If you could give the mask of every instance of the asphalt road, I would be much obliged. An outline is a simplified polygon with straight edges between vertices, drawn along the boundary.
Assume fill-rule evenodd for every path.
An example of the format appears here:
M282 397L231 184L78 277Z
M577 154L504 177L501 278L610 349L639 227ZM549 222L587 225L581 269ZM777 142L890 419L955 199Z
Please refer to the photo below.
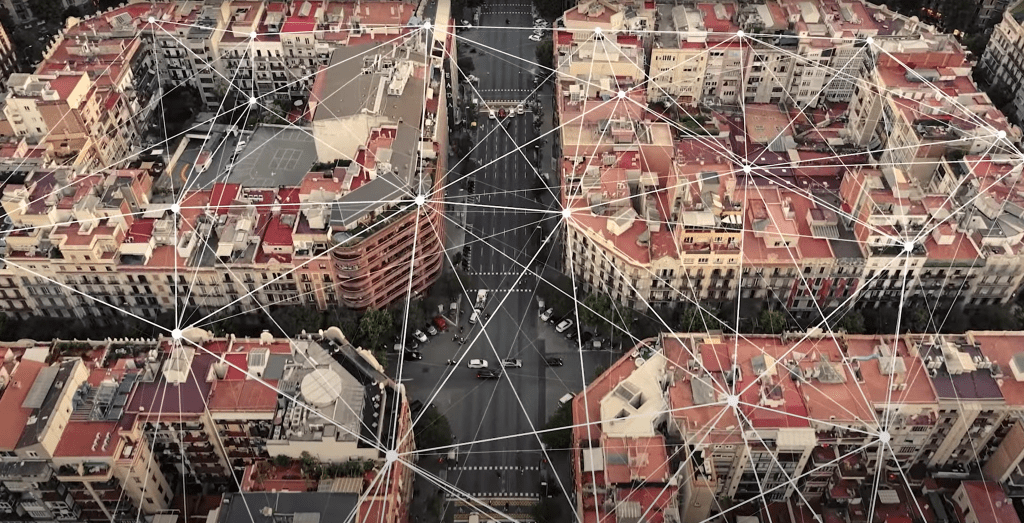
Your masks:
M481 168L472 176L473 190L466 206L457 206L467 214L465 240L470 246L469 268L474 288L467 289L472 297L480 287L489 291L485 312L490 318L469 326L470 308L466 304L459 323L421 347L425 359L406 363L402 378L412 397L433 403L448 419L460 448L458 459L442 473L447 481L502 511L509 502L509 514L529 519L525 502L538 499L542 469L550 468L535 431L540 430L564 393L580 391L597 365L607 365L610 353L580 353L561 335L539 320L535 293L537 280L525 270L540 249L541 239L553 229L559 215L541 213L555 201L552 195L542 194L538 203L539 174L550 169L550 136L539 148L530 142L538 137L531 106L515 117L487 119L487 109L534 98L535 43L528 39L534 22L529 3L484 6L478 27L460 32L460 44L475 47L473 74L480 78L477 92L463 90L463 98L483 98L478 126L473 132L474 151L471 156ZM491 369L500 369L502 358L521 359L523 367L506 369L499 380L477 379L477 370L466 368L470 359L486 359ZM565 366L547 367L546 356L562 356ZM465 345L452 341L461 324ZM566 487L570 479L563 469L557 472ZM457 368L445 363L450 357L462 362Z

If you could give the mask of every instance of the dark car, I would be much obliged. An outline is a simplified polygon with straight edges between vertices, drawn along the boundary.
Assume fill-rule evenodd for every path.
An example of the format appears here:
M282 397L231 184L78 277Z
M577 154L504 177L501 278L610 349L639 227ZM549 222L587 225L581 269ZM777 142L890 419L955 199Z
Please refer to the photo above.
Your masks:
M477 374L477 378L484 379L496 379L500 378L502 374L501 371L490 369L481 369Z
M423 405L422 401L418 400L413 400L410 404L410 411L414 414L418 413L423 407Z
M419 343L416 339L411 336L407 340L406 344L406 348L409 350L415 350L419 348Z
M404 353L404 359L408 361L418 361L423 359L423 356L421 352L416 350L406 350Z
M562 358L558 357L549 357L545 359L547 366L563 366L564 363Z

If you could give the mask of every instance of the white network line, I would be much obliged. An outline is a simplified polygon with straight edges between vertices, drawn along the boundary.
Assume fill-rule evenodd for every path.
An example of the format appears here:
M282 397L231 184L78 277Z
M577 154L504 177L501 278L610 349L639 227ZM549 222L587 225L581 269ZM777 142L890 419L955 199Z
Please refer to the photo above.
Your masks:
M287 275L291 274L302 266L297 265L278 277L264 283L256 289L247 293L227 306L221 308L197 320L193 321L184 317L188 307L188 302L199 275L199 268L197 267L188 286L184 301L179 301L178 282L179 270L186 271L188 267L179 267L178 259L175 255L173 268L174 274L174 301L175 323L172 330L179 331L190 326L209 325L224 319L214 317L220 312L233 304L239 303L246 298L251 297L255 303L254 309L264 312L271 322L280 329L280 326L267 307L270 303L260 303L257 293L269 285L280 282ZM582 130L585 123L586 112L573 119L562 122L554 129L543 135L533 139L529 139L525 144L516 144L512 135L505 126L509 120L498 122L487 134L495 133L500 128L505 138L513 142L516 146L512 151L492 160L488 163L477 167L473 172L461 177L456 177L441 186L431 197L441 195L449 187L462 180L470 177L508 156L518 153L525 161L534 176L539 177L540 175L538 171L529 160L525 147L534 143L551 133L556 133L567 125L571 125L577 122ZM534 438L539 442L541 436L549 431L550 429L538 428L528 414L528 407L521 398L510 377L506 374L502 383L507 383L511 386L516 401L530 426L530 430L519 434L508 435L503 437L479 438L466 442L459 442L450 446L427 449L418 449L417 452L443 451L448 448L456 448L467 447L472 450L473 445L507 440L515 438L526 437ZM457 497L468 500L489 510L507 517L504 513L488 505L487 501L465 491L450 483L443 480L422 468L412 463L406 462L408 456L400 455L399 459L403 465L408 467L415 471L420 477ZM136 314L129 309L115 306L102 301L63 283L55 278L51 278L39 272L26 268L20 263L7 260L10 265L35 276L44 279L65 289L73 296L80 295L85 298L113 308L126 315L147 323L156 328L171 332L172 327L159 325L143 317ZM717 142L694 134L686 128L655 114L651 121L664 120L682 133L686 133L709 148L723 154L732 163L739 166L748 166L750 151L745 151L742 155L735 152L728 145L722 146ZM530 260L524 263L519 261L521 255L526 253L522 250L517 250L514 245L502 244L513 247L512 254L505 254L504 249L493 249L496 255L508 258L516 267L518 274L512 287L517 287L519 282L529 275L535 276L537 285L547 281L542 278L543 270L536 273L531 269L535 264L540 253L539 251L532 256ZM253 75L251 86L249 90L249 96L257 102L248 104L243 110L243 115L248 115L249 111L260 109L273 113L273 109L261 103L260 99L270 96L277 92L279 88L265 95L256 95L257 86L256 79L256 66L252 51L255 40L250 39L246 45L247 59ZM226 108L225 104L235 88L235 80L242 68L236 69L230 78L225 77L212 63L193 53L195 59L202 60L205 64L206 70L213 72L229 85L224 97L210 124L221 116L237 109L236 107ZM736 289L737 294L736 301L736 317L729 319L736 324L731 326L715 317L699 302L693 300L693 305L697 306L703 321L705 314L717 323L727 324L735 338L734 358L738 352L738 345L742 336L739 329L740 315L740 298L742 294L742 285L738 285ZM577 293L581 290L581 285L576 281L577 271L573 269L573 260L572 251L566 253L566 258L569 263L569 275L572 280L572 297L575 311L577 336L583 334L583 327L578 320L580 309L590 310L582 301L582 296ZM817 469L806 471L802 474L791 475L784 470L777 457L773 453L772 458L774 465L779 467L786 479L782 484L767 491L763 491L761 495L737 504L733 509L758 499L763 503L767 504L767 495L779 488L796 487L796 481ZM897 256L889 260L889 265L902 259L903 263L902 281L899 310L896 320L896 328L898 334L903 317L903 306L907 296L908 272L913 267L910 263L911 256L909 252L902 256ZM402 318L401 339L404 340L409 329L409 313L412 306L412 291L418 259L410 260L408 284L405 296L404 318ZM477 203L447 202L446 203L464 207L466 210L475 209L494 211L510 211L534 212L547 215L557 212L541 208L533 209L521 209L514 206L490 205ZM485 330L489 320L481 322L481 328L472 342L463 349L459 349L460 354L458 358L458 363L468 357L470 350L482 334L487 346L499 362L502 358L490 334ZM843 77L843 81L848 81L856 84L860 82L868 83L864 79L850 75L846 71L846 67L856 59L860 59L863 48L849 59L846 64L840 69L825 68L831 69L832 76L815 98L821 98L829 83ZM984 188L972 198L961 205L945 218L936 221L927 229L915 238L900 238L900 240L918 242L927 237L930 232L961 212L973 205L975 199L985 193ZM894 375L890 374L885 411L880 419L875 420L880 431L887 431L895 415L895 408L892 404L893 384ZM878 490L884 465L884 453L887 448L892 455L896 455L888 441L876 440L855 451L859 452L875 444L880 443L877 450L879 456L878 467L874 481L874 490ZM362 500L370 495L371 491L375 492L383 486L386 492L389 488L386 484L392 480L392 462L390 460L375 478L368 489L362 495ZM524 67L530 67L534 65L530 61L498 49L491 48L481 43L457 36L452 33L446 36L453 36L455 40L463 39L479 47L489 49L505 63L515 65L512 59L522 62ZM846 299L841 307L829 314L822 310L816 299L812 299L819 315L822 319L820 325L830 332L830 319L840 310L844 310L848 304L852 304L858 296L854 294ZM699 442L703 443L716 427L718 422L729 409L725 408L699 431L689 435L700 438ZM414 233L412 250L415 254L417 242L420 241L419 234L419 220L424 219L429 219L432 212L440 212L428 205L422 212L418 209L413 210L416 214L416 229ZM191 166L193 170L186 179L186 183L182 186L174 199L179 205L183 202L185 197L192 189L193 185L198 183L198 177L193 177L195 166ZM516 229L513 228L486 236L474 236L472 242L482 245L488 245L493 248L496 242L503 242L499 235ZM730 38L715 45L720 45L734 38L755 40L760 44L781 52L794 54L757 39L761 37L770 37L774 35L747 34L740 36L732 34ZM192 52L190 48L178 39L173 33L166 30L162 25L178 25L187 27L192 24L178 24L171 22L161 22L161 24L151 26L155 35L157 27L167 36L169 36L185 49ZM418 31L402 34L390 41L380 45L392 44L397 40L424 35L428 50L432 40L430 31ZM167 144L174 138L167 135L166 121L163 117L163 95L156 100L150 102L150 106L155 104L161 112L163 139L160 143ZM456 365L451 372L444 372L442 380L438 382L430 397L428 404L434 399L454 373L460 366ZM738 390L739 380L734 382L730 391L731 395L740 396L759 381L762 376L752 376L750 384L742 390ZM393 425L392 434L396 445L401 445L402 440L411 436L412 427L407 434L397 434L397 409L395 409L396 417L392 421ZM228 361L227 365L245 374L250 378L255 379L258 383L271 388L281 393L279 389ZM746 424L753 424L747 416L739 409L741 405L750 409L763 408L757 405L751 405L742 402L734 408L737 419L746 420ZM601 420L577 420L573 428L585 428L589 433L592 428L597 427ZM950 102L958 109L962 110L969 117L973 117L981 126L986 124L954 99L947 97ZM832 204L828 202L815 197L811 190L806 190L805 196L820 206L832 209ZM594 60L590 64L591 70L586 79L575 79L583 82L589 87L600 88L594 81L593 74ZM777 166L759 165L750 174L767 178L764 173ZM526 28L496 26L498 27L484 26L479 26L475 29L485 29L514 31L529 30ZM747 121L747 108L744 99L745 92L741 92L738 97L740 109L743 115L743 121ZM786 251L789 259L787 261L792 263L796 267L800 267L801 262L787 244ZM799 279L800 287L810 290L809 278L805 277L799 269L796 274ZM866 227L873 229L877 232L881 232L868 223L861 222L858 217L843 213L840 209L839 213ZM799 108L798 112L789 123L787 128L792 128L800 116L810 119L805 113L803 108ZM584 389L581 400L589 417L590 410L588 403L595 398L588 399L587 389ZM603 38L600 41L605 50L610 46L620 49L616 41ZM586 383L586 370L582 350L579 354L579 361L581 365L581 377ZM282 130L292 128L301 130L309 135L313 140L318 139L304 128L289 122L289 126L284 126ZM397 369L398 374L397 381L401 383L404 366L404 358L399 358ZM444 243L446 239L443 232L432 227L431 231L435 236L434 240L438 240ZM787 355L795 350L803 342L808 338L807 334L787 349ZM568 501L572 502L568 495L569 491L562 483L562 479L556 474L555 478L559 483L562 491ZM488 102L476 87L471 84L471 89L487 108ZM472 293L460 279L459 283L463 295L467 298L472 298ZM553 242L559 227L555 226L547 236L544 243ZM504 312L502 308L503 304L513 294L509 291L498 304L498 312ZM567 226L572 219L571 214L562 214L562 221L560 225ZM180 229L177 221L181 217L176 217L173 230L175 239L178 240ZM667 321L660 317L655 311L655 315L664 329L671 331ZM753 454L750 454L750 470L754 471L755 477L759 474L758 469L753 461ZM1002 135L992 134L998 139L989 146L989 152L998 143L1006 139ZM484 143L486 136L465 156L466 160ZM322 256L328 255L336 246L305 262L310 263ZM189 343L211 356L215 354L203 347L190 341ZM452 50L444 49L444 57L453 61L457 58L451 55ZM613 115L619 110L620 99L615 99L614 105L611 110ZM693 407L670 409L664 412L655 413L655 415L666 414ZM612 318L602 318L615 328L622 330ZM533 96L542 88L543 84L536 87L527 95L527 99ZM865 404L869 404L868 399L857 382L857 388L861 393L862 399ZM113 163L112 165L131 159L139 153L134 153ZM902 466L897 462L900 474L906 484L907 479ZM203 146L212 137L212 125L203 141ZM447 250L442 249L446 263L454 265L448 255ZM288 398L301 407L311 409L296 398ZM551 195L560 201L550 185L545 184L545 187ZM866 278L861 288L866 288L876 277ZM429 73L433 66L429 62L429 54L426 58L425 68ZM745 70L741 65L740 72L740 85L744 88L743 75ZM242 501L246 503L246 509L252 519L253 513L244 496ZM228 269L232 278L242 284L242 279ZM940 301L936 299L935 306L929 316L934 317ZM286 88L300 81L310 78L312 74L299 79L294 82L290 82ZM833 158L840 159L846 155L837 153L833 148ZM589 155L588 166L596 159L597 153ZM342 283L341 281L332 281L330 285L326 285L323 287L334 287ZM198 377L191 373L192 369L190 367L190 376L198 387ZM813 421L827 425L831 424L823 420L813 420L807 417L806 421ZM549 462L554 463L548 455L547 450L542 447L542 451ZM894 342L893 351L896 351L901 340L897 338ZM678 186L684 189L692 182L680 182ZM832 334L832 341L838 349L839 344L838 339ZM740 266L741 270L743 265L744 254L741 247ZM798 187L784 187L790 191L803 191ZM174 194L174 181L172 173L167 173L171 180L172 188ZM882 48L882 52L898 62L896 58ZM445 174L450 176L459 164L457 163L451 167L451 172ZM345 521L350 521L355 517L355 513L350 513ZM424 103L424 113L421 117L421 125L425 120L426 107ZM755 182L754 187L760 195L762 189ZM557 82L560 75L556 70L552 70ZM640 104L627 96L626 100L633 104ZM735 276L742 282L742 270ZM182 481L183 492L185 489L185 476L183 473ZM627 329L623 331L633 339L637 341ZM286 331L285 334L290 343L294 341ZM590 481L596 481L596 476L592 471ZM594 104L593 111L599 108L604 104ZM578 156L581 143L577 142L577 148L576 155ZM520 324L520 331L516 333L517 337L524 333ZM695 351L696 347L686 347L686 351ZM755 431L754 435L759 441L762 436ZM628 275L620 274L625 280L629 284ZM503 191L504 195L515 192L518 190ZM878 436L878 433L864 432L870 436ZM223 445L218 432L217 437L223 451ZM797 490L797 495L806 501L802 493ZM376 442L364 442L376 448ZM744 140L744 148L749 147L749 141ZM570 228L566 227L563 233L567 236ZM942 328L941 324L935 327L936 333ZM934 85L926 81L927 86L937 89ZM649 31L653 34L662 34L662 31ZM873 510L875 501L872 495L871 507ZM515 228L528 227L532 224L517 226ZM153 411L152 406L147 417L152 416ZM836 463L844 457L841 456L832 462ZM610 265L617 271L619 270L616 264ZM437 27L433 30L443 32L442 28ZM794 55L799 59L806 60L803 56ZM605 129L598 143L603 141ZM734 175L742 169L741 168L729 174ZM777 365L785 358L779 358L775 365ZM206 404L206 398L203 398L204 407L209 408ZM140 502L139 507L140 516L143 503ZM158 84L160 79L158 66L157 71ZM147 465L147 481L149 476L148 468L152 463ZM418 422L422 418L422 414L414 421ZM143 482L142 489L146 491L146 484ZM592 35L586 40L592 43ZM967 177L957 183L965 183ZM207 250L212 248L208 245L203 245ZM837 406L846 410L845 406L837 404ZM593 498L596 504L597 498L596 492ZM793 98L792 93L786 92L789 97ZM786 415L800 417L794 414L786 413ZM215 57L215 60L220 60L225 57ZM821 132L816 128L814 129L820 136ZM557 31L556 29L546 28L546 30ZM681 34L678 32L670 32L674 35ZM491 406L490 400L487 405L489 410ZM452 82L457 82L459 78L454 78ZM552 173L560 178L560 173ZM403 212L408 210L411 206L404 208ZM916 508L921 514L921 506ZM153 452L150 448L150 456L153 457ZM780 165L792 166L792 164L778 164ZM739 228L741 234L746 230ZM358 438L362 437L357 434L352 434ZM379 448L382 452L389 449ZM654 85L660 89L660 85L655 83ZM184 442L178 442L183 448ZM690 274L686 273L687 282ZM760 476L757 483L762 483ZM179 404L181 391L179 387ZM678 64L672 68L678 67L683 64ZM156 439L154 436L153 442L155 446ZM429 83L425 82L425 90ZM558 93L556 91L556 107ZM951 193L948 203L953 197ZM345 427L338 425L343 431ZM184 460L184 452L182 452L182 460ZM654 508L648 507L647 512ZM442 83L445 77L442 73ZM626 91L631 91L636 88L631 88ZM189 131L183 131L179 136ZM73 182L66 187L69 187L76 182ZM492 392L492 398L494 394L496 387ZM642 301L643 296L638 293ZM155 394L152 401L156 401ZM467 454L475 453L471 450ZM547 216L540 220L545 221ZM161 397L161 406L164 401ZM443 218L450 219L447 215ZM601 256L606 256L603 251ZM497 312L493 317L498 317ZM719 383L719 388L724 389ZM646 85L652 85L650 81ZM441 103L446 102L442 98ZM104 168L96 172L102 172ZM992 184L1002 180L1001 178ZM371 229L367 229L367 235ZM673 362L677 365L681 362ZM702 371L708 371L705 367ZM162 407L159 413L163 413ZM773 468L767 472L773 472ZM381 477L387 474L387 478ZM420 128L421 134L424 129ZM633 65L639 67L635 62ZM769 71L773 77L774 73ZM893 101L896 105L900 103ZM555 285L550 286L557 289ZM201 123L192 128L198 127ZM166 387L163 393L166 394ZM428 198L428 202L433 201ZM123 216L131 215L127 213ZM691 289L693 285L688 285ZM711 379L715 379L712 374ZM848 409L848 413L853 414ZM851 429L856 431L861 429ZM240 489L242 485L237 485ZM899 191L898 187L894 190ZM879 274L883 271L879 270Z

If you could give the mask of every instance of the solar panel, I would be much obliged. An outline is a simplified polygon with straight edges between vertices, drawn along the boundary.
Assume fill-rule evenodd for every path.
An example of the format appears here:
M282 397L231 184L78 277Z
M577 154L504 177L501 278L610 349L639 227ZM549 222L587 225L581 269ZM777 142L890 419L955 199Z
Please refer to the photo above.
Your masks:
M55 380L59 371L59 367L55 366L51 366L42 369L37 376L30 390L22 404L22 408L31 409L36 409L41 407Z

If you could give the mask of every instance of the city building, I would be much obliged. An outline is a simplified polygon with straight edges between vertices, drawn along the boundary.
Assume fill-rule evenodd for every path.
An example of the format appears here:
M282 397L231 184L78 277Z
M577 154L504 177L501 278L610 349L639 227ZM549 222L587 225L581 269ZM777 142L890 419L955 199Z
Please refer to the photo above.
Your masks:
M1021 136L972 80L969 56L954 38L883 8L864 3L805 3L778 1L750 7L730 3L659 6L654 14L658 28L673 29L652 39L646 84L633 77L644 63L636 61L631 72L613 66L640 41L611 18L602 28L601 57L593 57L594 68L573 68L574 58L595 33L592 27L571 28L570 20L599 9L569 9L555 35L555 60L559 64L558 107L561 122L563 205L574 210L567 227L564 265L589 289L606 291L619 303L640 309L681 302L714 305L739 298L755 311L757 305L787 309L796 322L816 321L844 307L896 307L904 295L915 303L976 306L1009 303L1017 294L1020 262L1013 190Z
M1022 18L1024 14L1024 3L1014 1L1002 14L1001 20L993 28L991 37L978 64L979 71L992 88L1002 92L1007 98L1006 108L1014 112L1010 115L1018 122L1024 121L1024 107L1021 103L1024 99L1023 85L1021 79L1024 74L1024 66L1021 62L1021 57L1024 53Z
M1016 371L1021 333L970 332L956 336L913 335L900 337L808 335L799 337L748 335L738 339L713 333L664 334L641 342L573 399L573 477L578 517L631 521L637 510L656 521L704 521L720 513L745 514L743 500L756 499L760 504L788 506L781 521L795 521L793 512L808 511L808 520L835 515L837 521L903 521L899 518L947 522L947 511L956 511L960 521L1019 521L997 476L1008 476L1021 462L1020 422L1022 374ZM880 430L884 430L889 443L880 458L876 449ZM963 481L983 472L994 481ZM946 505L929 493L945 494L955 505ZM950 479L946 484L928 483L927 477ZM739 402L730 404L734 390ZM914 490L925 493L924 502Z
M278 340L266 333L257 339L214 336L200 329L187 329L183 343L171 340L55 341L48 347L11 346L12 381L0 398L0 415L24 430L4 431L0 459L0 513L8 519L79 521L133 521L140 515L166 513L183 488L209 487L256 492L274 485L255 471L268 469L270 458L283 455L298 460L308 455L325 465L359 462L374 479L364 481L362 467L359 476L324 477L313 486L321 498L342 500L367 518L392 522L408 522L413 472L402 459L388 463L385 450L395 449L402 457L415 454L411 414L403 386L388 378L370 352L350 345L338 328L329 328L325 333ZM233 509L226 500L220 515ZM39 359L58 359L50 366ZM252 509L256 518L262 506Z
M14 22L18 24L26 24L37 20L39 16L32 11L33 2L30 0L3 0L3 6L11 15ZM60 0L54 3L57 10L63 11L73 7L83 7L89 3L89 0Z
M442 67L444 50L453 44L446 33L401 37L413 15L408 3L361 4L357 15L353 4L225 2L218 8L186 3L132 4L74 23L52 47L35 75L14 75L3 122L10 127L9 163L20 172L4 186L4 205L15 231L6 237L2 309L21 316L36 314L116 321L122 308L133 306L141 317L152 318L177 306L229 313L255 309L261 304L309 303L324 308L338 303L356 309L383 308L408 292L424 291L440 273L445 223L441 214L447 146L447 120ZM285 131L271 126L250 132L235 140L224 126L208 128L203 144L208 160L227 144L238 144L240 159L228 179L199 184L181 198L182 213L174 214L165 194L179 182L163 174L179 173L185 185L198 139L185 137L170 156L131 156L164 85L194 79L205 97L222 91L202 74L219 76L243 66L239 45L262 60L277 56L289 67L301 67L292 56L309 39L297 37L325 17L336 23L379 23L357 39L353 30L316 40L316 57L302 57L309 81L308 128ZM374 108L355 104L338 88L353 76L366 79L367 99L380 101ZM209 67L191 68L205 60L181 54L220 47L236 64L208 61ZM290 50L272 53L258 48L284 39ZM311 153L277 166L276 155L293 155L292 149ZM285 79L263 87L279 96ZM209 25L204 20L224 20L226 31ZM180 63L181 70L154 65ZM425 206L415 205L418 195L426 196ZM405 42L380 47L384 39ZM376 75L359 75L368 66ZM263 36L250 42L253 29Z

